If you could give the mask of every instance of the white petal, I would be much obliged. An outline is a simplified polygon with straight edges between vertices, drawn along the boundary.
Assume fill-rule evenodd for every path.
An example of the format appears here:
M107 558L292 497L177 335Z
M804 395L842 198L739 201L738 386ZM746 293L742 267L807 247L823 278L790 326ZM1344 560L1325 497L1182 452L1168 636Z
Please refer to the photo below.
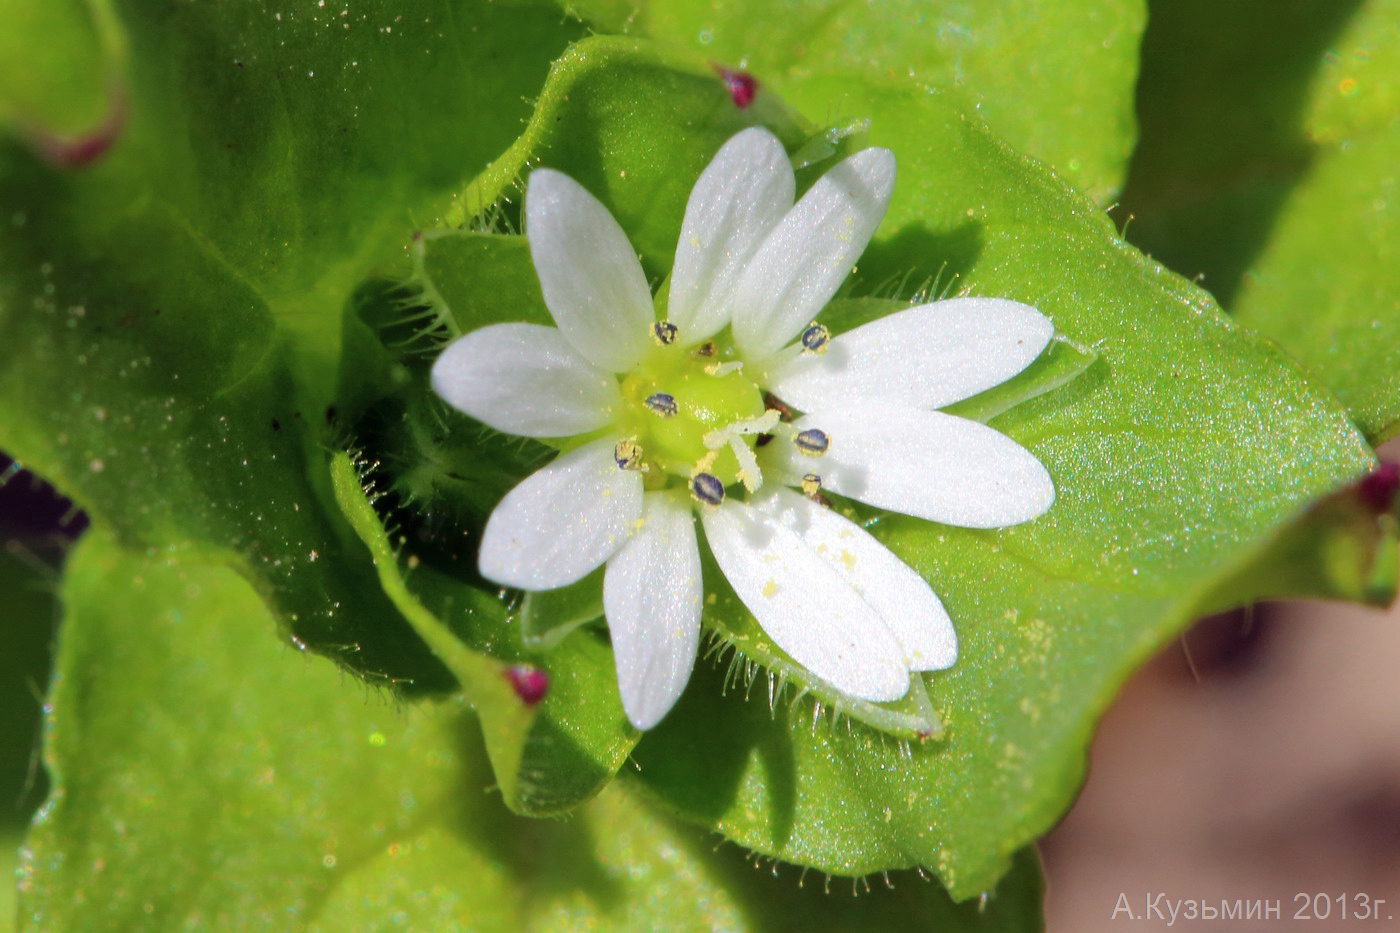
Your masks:
M556 170L538 169L531 173L525 199L526 232L547 307L564 336L590 362L614 373L633 367L649 344L654 312L646 277L626 236L607 209L579 184Z
M764 359L788 343L830 300L864 249L885 212L894 183L895 163L891 151L874 147L855 154L831 169L804 195L765 240L743 272L732 296L734 338L744 358L753 361Z
M525 437L564 437L593 431L609 422L613 407L621 403L615 377L584 360L557 329L524 323L490 325L469 333L450 344L435 361L431 373L432 389L453 407L500 431Z
M554 589L578 581L613 555L633 531L642 512L642 474L618 468L614 456L615 438L595 441L559 457L514 487L493 511L484 530L479 557L480 574L497 583L534 591Z
M903 650L874 608L810 546L780 522L731 499L702 517L707 537L717 562L735 591L773 641L803 667L846 694L878 703L898 699L907 692L909 681Z
M778 489L754 502L754 507L794 531L811 547L874 608L903 649L905 664L913 671L946 669L957 660L957 640L951 621L937 596L919 575L862 528L835 512L787 489Z
M689 503L678 497L660 493L647 495L642 526L607 563L604 585L604 609L611 636L622 703L629 721L639 730L650 729L662 719L681 695L693 669L698 649L703 588L697 540Z
M795 179L784 147L770 131L756 127L742 131L724 144L697 181L688 202L673 267L667 312L668 319L678 326L681 339L688 344L705 339L722 329L729 321L731 307L729 299L744 265L752 258L760 243L794 205Z
M773 374L768 388L797 410L811 411L861 400L882 398L920 408L940 408L1000 384L1026 367L1039 355L1054 334L1053 324L1035 309L1011 300L988 298L958 298L907 309L869 323L832 339L823 355L804 353L790 358Z
M797 431L818 427L829 436L829 450L820 457L804 457L788 440L778 439L767 447L786 459L786 480L794 485L805 472L820 474L824 488L878 507L937 522L973 528L994 528L1025 522L1044 513L1054 500L1054 487L1046 470L1034 456L1005 435L978 423L942 413L874 402L864 402L812 413L793 422Z

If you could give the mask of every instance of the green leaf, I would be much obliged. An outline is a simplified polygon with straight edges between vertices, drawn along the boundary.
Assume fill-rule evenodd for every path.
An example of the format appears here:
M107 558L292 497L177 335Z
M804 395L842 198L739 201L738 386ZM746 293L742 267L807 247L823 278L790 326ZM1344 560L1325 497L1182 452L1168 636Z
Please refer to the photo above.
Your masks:
M651 37L679 45L729 66L745 68L758 78L760 90L770 88L810 116L857 118L868 115L864 108L833 112L822 82L839 79L858 101L863 87L897 75L948 97L954 107L978 115L1012 145L1054 166L1068 181L1101 203L1110 201L1121 186L1136 135L1132 95L1137 73L1138 42L1147 16L1141 0L1081 0L1052 4L1021 0L987 3L976 0L905 0L881 5L877 14L864 4L835 0L763 5L734 0L659 0L644 6L640 29Z
M385 623L398 616L371 579L366 579L345 546L343 523L325 509L312 471L319 464L322 415L297 404L290 365L265 313L239 318L202 302L242 291L222 269L194 250L175 248L168 258L184 265L174 277L193 297L170 305L105 261L64 252L67 232L60 211L35 212L24 237L0 238L0 261L10 273L0 280L0 341L9 349L0 362L0 442L95 515L107 517L125 541L155 548L205 547L255 580L292 635L384 681L412 681L418 689L447 689L452 679L405 626ZM38 191L53 189L35 178Z
M71 560L46 755L57 787L27 839L20 871L20 929L311 929L466 928L485 931L712 929L847 929L866 924L892 929L1039 930L1039 887L1033 856L1026 856L985 908L952 905L937 887L903 876L861 898L826 894L814 883L799 888L796 871L755 872L736 848L719 851L703 835L660 816L621 788L614 788L568 821L526 821L510 815L487 790L491 780L472 716L455 701L398 706L348 680L326 660L288 651L268 636L277 626L252 588L233 573L190 552L179 557L126 553L99 527L80 543Z
M1284 527L1303 504L1369 468L1371 453L1328 397L1310 388L1278 352L1230 325L1205 295L1121 245L1108 221L969 121L914 89L891 88L860 101L872 118L870 142L893 147L902 171L891 211L860 268L877 284L886 269L912 269L915 282L931 277L952 257L963 290L1036 303L1068 339L1097 351L1100 361L1068 386L1020 405L992 422L1037 454L1056 481L1059 500L1045 517L1023 526L992 532L936 527L896 516L879 516L872 530L940 592L961 636L961 658L953 670L927 678L931 699L947 728L946 739L907 747L820 714L784 694L770 717L759 685L752 705L722 698L718 677L692 685L681 708L637 746L642 779L673 808L761 852L844 874L914 863L934 868L957 897L973 895L996 879L1010 852L1052 826L1076 790L1091 725L1133 668L1187 624L1215 585L1252 560L1254 543ZM839 108L839 87L827 88Z
M158 7L138 3L50 5L39 0L12 0L6 5L7 43L40 53L0 57L0 346L0 445L114 527L130 544L217 548L258 586L295 638L371 676L432 691L451 687L451 678L343 550L354 538L334 510L323 467L324 448L340 442L329 404L340 359L342 310L365 277L383 263L402 263L396 252L416 221L430 221L449 205L451 194L511 143L552 58L583 31L549 4L439 3L408 17L387 10L316 6L284 10L257 3ZM63 128L93 118L95 95L79 95L93 67L75 68L71 86L53 76L75 62L101 59L103 86L123 103L112 146L84 168L42 146L29 124Z
M1400 414L1400 286L1392 259L1398 238L1388 205L1394 200L1400 141L1390 118L1400 87L1392 27L1398 10L1394 2L1278 3L1263 18L1255 8L1199 0L1156 3L1146 37L1139 103L1142 137L1123 198L1131 239L1182 274L1197 276L1241 322L1277 340L1347 405L1358 424L1376 443L1394 433Z

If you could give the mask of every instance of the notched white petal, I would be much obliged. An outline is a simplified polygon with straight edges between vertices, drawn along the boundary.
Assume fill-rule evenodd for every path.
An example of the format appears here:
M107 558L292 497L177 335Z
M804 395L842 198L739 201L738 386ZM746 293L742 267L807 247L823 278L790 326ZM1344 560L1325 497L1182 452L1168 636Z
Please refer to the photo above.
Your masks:
M779 521L732 499L702 515L706 535L716 560L737 595L776 644L802 666L837 689L858 698L881 703L901 698L910 686L903 649L875 609L800 536Z
M703 589L697 539L689 504L682 498L663 493L647 494L641 527L608 562L604 582L604 609L610 630L623 709L632 725L642 731L653 727L667 714L683 691L693 668L698 650Z
M779 489L757 499L753 507L791 529L874 608L904 650L904 662L911 671L941 670L952 666L957 657L957 641L952 622L937 596L918 574L861 527L833 511L787 489Z
M615 377L584 360L557 329L532 324L512 323L487 326L467 334L450 344L435 361L430 376L434 391L455 408L500 431L526 437L564 437L589 432L605 425L621 400Z
M971 528L994 528L1022 523L1043 514L1054 501L1055 489L1047 471L1033 455L1000 432L975 422L942 413L874 402L864 402L818 411L794 421L796 431L819 427L830 437L829 448L819 461L823 488L880 508L937 522ZM776 456L786 456L785 476L790 483L812 468L813 459L803 458L790 444L768 444Z
M869 323L832 339L824 353L792 355L773 373L770 388L786 402L800 410L810 411L865 400L884 399L919 408L940 408L996 386L1023 370L1043 351L1055 332L1052 323L1034 308L1014 301L992 298L958 298L910 308Z
M626 236L608 210L577 182L556 171L540 168L530 174L525 199L526 234L547 307L563 335L587 360L606 370L619 373L633 366L648 348L654 315L650 292L643 270Z
M578 581L613 555L634 531L642 512L642 478L639 472L619 468L614 457L616 438L600 439L562 456L525 479L506 495L490 516L484 531L479 556L480 574L494 582L531 591L550 590Z
M729 301L740 272L767 235L793 206L795 179L784 147L770 131L756 127L742 131L725 143L698 179L688 201L673 267L667 312L668 318L680 328L681 338L688 344L698 342L716 333L728 323L731 309Z
M832 297L864 249L887 209L895 177L894 156L888 149L871 148L855 154L835 166L813 185L772 231L744 269L732 295L734 340L746 360L763 360L792 340L817 314Z

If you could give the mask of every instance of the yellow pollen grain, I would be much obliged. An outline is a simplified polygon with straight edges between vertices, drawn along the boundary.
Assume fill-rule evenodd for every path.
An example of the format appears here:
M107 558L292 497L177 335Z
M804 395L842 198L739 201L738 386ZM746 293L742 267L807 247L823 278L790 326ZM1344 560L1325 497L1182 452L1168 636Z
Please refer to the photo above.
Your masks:
M765 598L772 598L777 594L779 587L773 579L769 579L765 584L761 592Z

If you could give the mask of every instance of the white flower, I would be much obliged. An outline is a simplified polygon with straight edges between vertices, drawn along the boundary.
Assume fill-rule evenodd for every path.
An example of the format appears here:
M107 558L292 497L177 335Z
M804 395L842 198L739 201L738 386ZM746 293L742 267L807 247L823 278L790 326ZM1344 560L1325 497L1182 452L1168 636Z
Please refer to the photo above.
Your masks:
M432 386L450 405L502 432L555 441L563 453L510 491L490 516L480 545L479 571L494 582L535 592L563 587L606 563L603 599L625 712L639 730L655 726L680 696L696 658L704 593L694 516L698 512L710 550L733 589L775 643L813 675L846 695L873 702L895 701L908 692L911 672L948 668L956 659L956 636L941 603L921 577L857 525L819 502L823 491L932 521L982 529L1017 524L1042 514L1055 496L1042 464L1013 441L986 426L933 410L1005 381L1035 359L1054 333L1051 324L1033 308L1001 299L963 298L910 308L834 337L813 321L860 256L887 207L896 171L891 151L866 148L835 166L794 204L794 173L779 141L756 127L730 138L701 175L687 204L662 322L658 321L645 275L625 235L605 207L573 180L547 168L531 173L525 200L526 234L554 328L522 323L492 324L449 345L432 368Z

